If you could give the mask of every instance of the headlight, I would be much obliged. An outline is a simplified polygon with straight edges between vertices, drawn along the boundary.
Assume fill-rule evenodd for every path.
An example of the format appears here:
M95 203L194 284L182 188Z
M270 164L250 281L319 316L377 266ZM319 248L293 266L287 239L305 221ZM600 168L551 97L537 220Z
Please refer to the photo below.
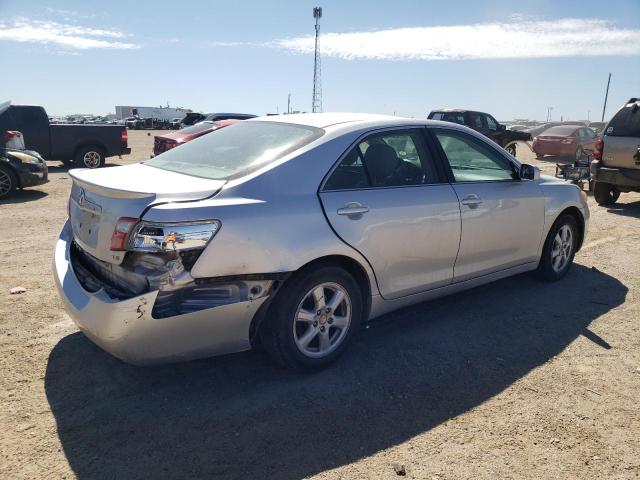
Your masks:
M10 155L18 159L23 163L38 164L40 164L44 161L39 157L37 157L33 155L20 152L12 151L11 150Z
M155 223L142 221L135 226L129 240L127 250L145 252L165 252L204 248L217 232L221 224L216 219L206 221L178 223Z

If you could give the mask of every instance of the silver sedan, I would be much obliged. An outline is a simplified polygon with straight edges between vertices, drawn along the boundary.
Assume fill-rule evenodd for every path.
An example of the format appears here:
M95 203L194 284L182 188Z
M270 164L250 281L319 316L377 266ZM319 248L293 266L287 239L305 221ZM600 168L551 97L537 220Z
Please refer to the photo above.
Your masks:
M279 364L298 370L321 369L345 351L361 323L390 311L530 270L546 280L558 280L566 274L585 238L589 217L585 194L576 186L540 175L538 168L521 163L495 144L470 129L455 124L363 114L327 113L280 116L247 120L188 143L143 163L100 170L71 170L73 184L69 202L69 216L55 248L54 265L56 283L68 313L85 335L105 350L127 362L143 364L180 360L246 350L259 341Z

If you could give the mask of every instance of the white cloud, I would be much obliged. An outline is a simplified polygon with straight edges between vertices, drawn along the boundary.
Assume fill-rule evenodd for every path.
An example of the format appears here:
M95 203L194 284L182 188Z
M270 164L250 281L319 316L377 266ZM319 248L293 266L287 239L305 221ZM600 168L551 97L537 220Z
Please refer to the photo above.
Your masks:
M10 24L0 23L0 40L32 43L51 44L69 49L83 50L88 49L129 49L140 48L137 44L113 40L124 39L127 35L118 31L93 28L52 22L34 21L19 19Z
M327 33L321 35L321 50L323 55L347 59L418 60L535 58L610 55L640 55L640 30L616 28L612 22L596 19L561 19L552 21L537 21L527 20L506 24L491 23L470 25L402 28L366 32L344 33ZM295 53L312 53L314 49L314 36L279 39L271 43L273 47L286 49Z

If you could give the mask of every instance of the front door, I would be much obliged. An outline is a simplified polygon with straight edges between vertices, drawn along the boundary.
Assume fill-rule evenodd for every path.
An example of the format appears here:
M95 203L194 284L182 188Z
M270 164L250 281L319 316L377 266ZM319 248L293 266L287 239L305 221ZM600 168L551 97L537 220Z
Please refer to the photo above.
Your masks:
M538 260L538 253L543 231L545 202L539 185L534 181L519 179L516 167L499 149L486 141L461 131L437 128L432 130L450 167L454 182L452 184L460 202L462 229L460 248L454 271L454 281L460 281Z
M453 281L453 269L460 241L460 212L457 197L451 185L441 178L423 142L423 132L421 128L381 132L366 137L348 152L332 173L322 188L320 195L327 218L340 238L364 255L374 270L380 291L384 298L392 299L449 284Z

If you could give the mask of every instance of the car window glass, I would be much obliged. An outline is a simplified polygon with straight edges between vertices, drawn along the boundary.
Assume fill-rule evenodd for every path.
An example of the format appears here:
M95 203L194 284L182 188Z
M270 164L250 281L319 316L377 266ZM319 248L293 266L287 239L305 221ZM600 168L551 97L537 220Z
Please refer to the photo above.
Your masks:
M418 132L409 133L394 133L371 136L361 142L349 152L334 171L325 185L325 190L352 189L374 187L392 187L414 185L436 182L437 177L433 168L433 163L422 146Z
M606 135L609 136L632 137L640 137L640 107L638 103L635 103L630 106L626 106L616 113L609 123L606 128Z
M514 180L514 171L511 163L505 158L488 146L476 139L464 133L436 130L436 137L443 149L451 168L456 181L481 181Z
M470 127L475 129L479 129L483 128L483 125L482 118L479 114L474 112L470 112L469 115L470 123Z
M436 120L442 120L444 115L443 113L437 112L432 115L431 119Z
M456 123L463 125L465 124L464 115L461 113L445 113L443 119L446 121Z
M497 130L497 124L495 120L491 117L489 115L485 115L484 117L485 119L487 128L491 130Z

